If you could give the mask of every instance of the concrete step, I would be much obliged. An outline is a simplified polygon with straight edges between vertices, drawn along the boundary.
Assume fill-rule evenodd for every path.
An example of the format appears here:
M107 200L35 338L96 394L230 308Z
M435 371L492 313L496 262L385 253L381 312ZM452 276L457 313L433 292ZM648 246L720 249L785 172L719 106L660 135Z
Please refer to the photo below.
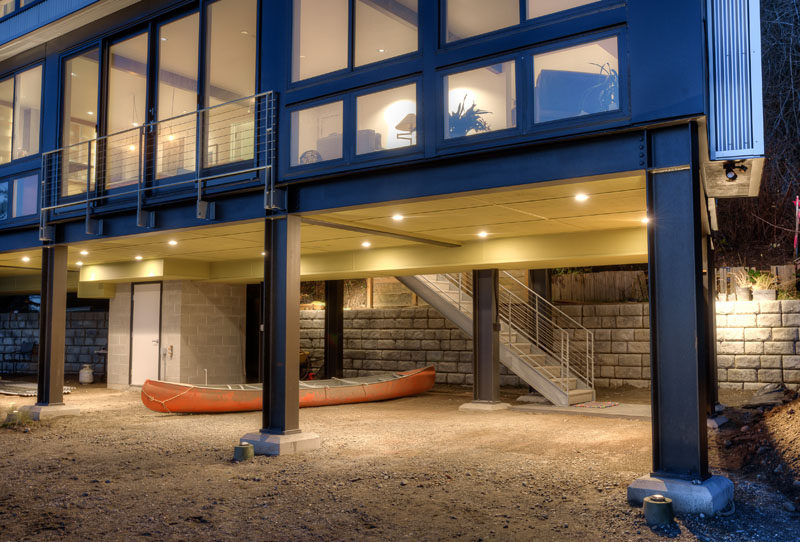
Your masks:
M571 389L568 394L569 400L570 405L586 402L594 400L594 394L593 390L589 389Z

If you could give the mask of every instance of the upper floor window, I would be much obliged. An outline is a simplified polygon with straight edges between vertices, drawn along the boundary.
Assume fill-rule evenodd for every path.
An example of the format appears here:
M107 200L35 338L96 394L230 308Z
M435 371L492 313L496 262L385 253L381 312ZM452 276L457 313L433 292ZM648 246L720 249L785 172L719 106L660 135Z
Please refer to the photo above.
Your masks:
M356 97L356 117L357 121L356 144L356 154L364 154L377 151L390 149L405 148L416 145L417 135L417 114L416 100L417 90L416 83Z
M517 0L446 0L446 42L451 42L487 33L519 24L523 20L536 18L596 2L599 0L527 0L523 5Z
M0 81L0 164L39 153L41 105L41 96L42 66L40 65Z
M347 0L294 0L292 60L292 81L298 81L341 70L351 67L349 60L351 46L353 51L353 65L357 67L413 52L418 50L418 0L355 0L354 4ZM350 17L350 5L354 6L354 30L351 41Z
M445 114L445 137L450 138L468 136L491 131L516 127L516 92L515 61L508 61L445 76L444 93L447 106Z
M38 175L34 174L10 180L0 181L0 220L6 220L10 218L18 218L35 215L38 209Z
M340 159L343 155L343 101L338 101L322 105L291 112L291 166L311 164L322 161Z
M533 76L534 92L534 121L537 123L620 109L619 86L619 62L617 37L611 37L600 40L540 54L533 55L534 72Z
M93 141L97 136L99 66L100 54L98 48L94 48L66 60L64 66L62 132L62 144L67 147L62 164L62 173L61 196L70 196L83 192L88 188L93 191L96 178L96 142ZM86 145L77 145L85 141L93 142Z

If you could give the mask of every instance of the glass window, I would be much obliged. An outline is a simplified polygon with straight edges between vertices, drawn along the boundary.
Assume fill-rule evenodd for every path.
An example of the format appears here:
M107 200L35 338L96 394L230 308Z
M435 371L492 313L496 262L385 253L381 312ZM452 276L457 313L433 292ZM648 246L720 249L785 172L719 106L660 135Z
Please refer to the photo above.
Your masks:
M418 13L417 0L394 0L389 2L372 0L357 0L355 7L355 65L360 66L416 51L418 47Z
M448 106L445 122L445 138L451 138L516 127L516 103L515 64L513 60L446 76L444 93Z
M357 113L356 154L362 154L387 149L403 148L416 145L417 137L416 98L416 83L405 86L357 97Z
M38 206L37 202L38 190L38 175L29 176L14 180L14 192L13 217L18 217L36 214Z
M530 19L558 12L593 3L598 0L527 0L527 18Z
M347 68L348 64L348 43L349 19L348 0L294 0L293 29L293 37L292 82ZM390 2L379 2L384 5Z
M42 66L38 66L29 70L17 74L15 78L14 121L14 139L12 160L39 153L41 102L41 90Z
M199 15L195 13L164 25L159 28L158 81L158 97L157 118L158 122L156 160L156 176L160 178L195 171L196 139L196 115L187 114L197 109L198 94Z
M339 101L319 106L292 112L291 119L291 166L302 165L328 160L338 159L342 157L343 109L343 102Z
M0 184L0 220L6 220L8 217L8 193L9 183L5 182Z
M11 161L12 149L13 117L14 81L13 77L0 82L0 164Z
M61 196L69 196L86 192L88 182L90 191L94 189L96 177L96 141L92 141L97 137L97 115L99 64L99 50L95 48L75 57L68 59L64 65L64 106L62 143L66 148L64 152L61 192Z
M538 123L619 109L618 45L616 36L602 40L542 54L534 55L534 120Z
M518 0L447 0L446 7L447 32L446 41L450 42L482 34L503 28L520 24L520 5Z
M205 164L211 166L244 160L252 160L254 156L254 125L256 76L257 30L257 0L220 0L209 5L208 20L208 76L206 82L206 106L226 105L209 110L206 116L208 141Z
M0 17L7 15L11 13L15 10L15 0L0 0Z
M108 189L138 183L141 157L139 152L140 130L135 129L146 122L148 34L144 33L112 45L109 50L107 120L106 133L110 135L106 140L106 177L105 182Z

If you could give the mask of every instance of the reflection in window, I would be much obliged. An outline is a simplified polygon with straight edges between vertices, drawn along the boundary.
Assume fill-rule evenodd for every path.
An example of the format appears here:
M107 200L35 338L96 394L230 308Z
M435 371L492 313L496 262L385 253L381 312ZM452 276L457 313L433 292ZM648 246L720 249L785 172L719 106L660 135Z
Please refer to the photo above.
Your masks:
M446 42L450 42L482 34L503 28L520 24L520 5L518 0L447 0L446 8L447 32Z
M388 2L377 0L357 0L355 7L355 65L359 66L413 52L418 49L418 15L417 0L395 0Z
M156 171L157 179L194 171L195 167L196 141L196 114L185 114L197 110L198 88L199 15L195 13L164 25L159 28L158 87Z
M445 98L448 104L448 109L445 118L445 137L449 138L466 136L491 131L516 127L516 102L515 65L514 61L508 61L464 72L450 75L445 78Z
M148 47L148 33L144 33L113 45L109 49L107 122L107 133L111 134L106 141L106 177L105 182L108 189L134 184L138 183L140 168L140 130L134 129L146 122L147 65Z
M291 116L291 166L304 165L327 160L342 158L343 102L339 101L298 111L294 111Z
M88 186L90 191L94 189L96 178L96 149L97 125L98 81L99 73L99 50L95 48L75 57L68 59L64 65L64 107L62 143L66 148L63 162L61 196L70 196L85 192Z
M618 45L616 36L602 40L538 55L534 55L534 120L538 123L619 109Z
M416 85L412 84L397 88L357 97L357 117L356 154L362 154L387 149L402 148L416 145L417 137L416 100Z
M11 13L15 10L15 0L0 0L0 17L7 15Z
M32 215L36 214L38 207L37 201L38 191L38 175L29 176L14 180L14 192L13 217L18 217Z
M348 67L348 35L349 19L348 0L294 0L292 62L292 82L343 69Z
M257 38L257 0L220 0L209 5L208 20L208 76L206 82L206 106L214 106L229 102L233 103L212 109L206 114L208 144L206 149L205 166L212 166L244 160L252 160L254 156L254 128L255 100L251 97L255 94Z
M13 118L14 79L13 77L0 82L0 164L9 162L11 160L12 148Z
M8 193L9 185L6 181L5 183L0 183L0 220L6 220L8 217Z
M17 74L15 78L14 119L14 139L12 160L39 153L41 101L42 65Z
M527 0L527 18L530 19L558 12L593 3L599 0Z

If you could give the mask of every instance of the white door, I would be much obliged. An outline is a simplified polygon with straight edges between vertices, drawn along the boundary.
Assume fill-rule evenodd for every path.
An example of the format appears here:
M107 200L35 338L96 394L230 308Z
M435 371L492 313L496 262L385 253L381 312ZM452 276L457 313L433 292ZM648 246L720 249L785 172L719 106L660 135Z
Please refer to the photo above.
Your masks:
M130 381L131 385L142 385L147 378L157 380L159 376L160 346L160 309L161 283L149 284L134 284L132 300L133 308L131 328L131 372Z

